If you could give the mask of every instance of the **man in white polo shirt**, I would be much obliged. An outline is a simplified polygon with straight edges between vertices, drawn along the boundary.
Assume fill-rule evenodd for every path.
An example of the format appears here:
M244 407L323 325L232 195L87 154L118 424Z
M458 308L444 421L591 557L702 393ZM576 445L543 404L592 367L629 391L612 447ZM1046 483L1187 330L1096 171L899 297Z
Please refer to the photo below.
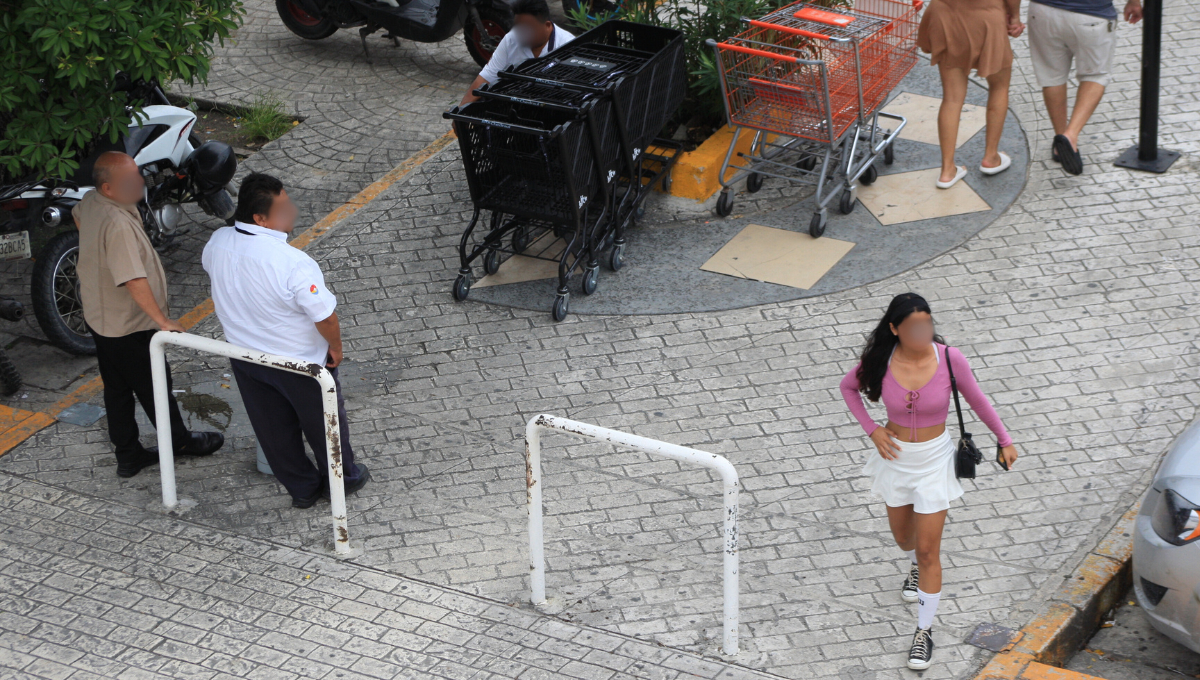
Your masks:
M546 0L515 0L511 7L514 17L514 27L502 39L488 62L469 88L460 105L478 100L473 91L487 83L495 84L499 78L498 73L511 65L518 65L529 59L542 56L551 52L572 40L574 36L551 21L549 7Z
M326 366L336 382L343 353L335 296L327 290L319 265L304 252L287 244L298 213L278 178L255 172L244 179L240 186L234 226L217 229L204 249L201 263L210 277L213 303L227 340L233 344ZM231 365L254 432L276 478L291 493L293 507L309 508L328 493L324 418L320 385L310 377L233 359ZM348 420L339 382L337 396L345 492L351 494L364 486L369 477L366 466L355 462L349 438ZM317 459L317 467L305 455L302 438L306 438Z

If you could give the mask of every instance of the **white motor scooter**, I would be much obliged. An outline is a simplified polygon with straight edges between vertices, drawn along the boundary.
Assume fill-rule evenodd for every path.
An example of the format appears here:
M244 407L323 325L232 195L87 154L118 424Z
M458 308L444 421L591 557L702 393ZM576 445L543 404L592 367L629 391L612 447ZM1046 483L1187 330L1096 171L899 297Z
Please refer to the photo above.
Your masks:
M230 145L215 140L200 144L193 131L197 118L190 110L170 105L163 91L155 84L138 83L126 85L132 99L155 103L145 106L128 130L114 145L105 143L91 153L72 178L32 180L0 188L0 260L28 258L37 253L31 280L32 305L40 327L53 344L73 354L93 354L96 346L83 320L75 268L78 256L78 236L71 212L80 199L93 189L91 175L95 160L103 151L116 150L130 154L140 168L146 184L144 199L138 206L147 235L158 250L166 247L178 232L185 203L194 202L207 214L230 224L235 207L231 182L237 167L237 158Z

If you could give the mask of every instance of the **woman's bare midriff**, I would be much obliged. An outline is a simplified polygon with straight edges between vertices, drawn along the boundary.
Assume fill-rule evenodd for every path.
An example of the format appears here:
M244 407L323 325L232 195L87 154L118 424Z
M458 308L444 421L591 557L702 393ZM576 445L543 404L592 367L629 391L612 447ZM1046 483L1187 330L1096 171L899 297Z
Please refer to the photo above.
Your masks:
M910 437L910 428L901 426L889 420L886 425L887 429L896 434L898 439L902 442L924 442L932 440L941 435L945 430L945 424L915 429L916 438Z

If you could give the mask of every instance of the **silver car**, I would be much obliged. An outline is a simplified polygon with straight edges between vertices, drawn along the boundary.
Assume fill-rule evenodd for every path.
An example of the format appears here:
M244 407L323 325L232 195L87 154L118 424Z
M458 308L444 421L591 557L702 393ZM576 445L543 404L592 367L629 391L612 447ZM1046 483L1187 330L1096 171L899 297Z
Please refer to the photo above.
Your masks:
M1156 630L1194 651L1200 652L1200 419L1190 425L1173 443L1144 499L1136 520L1133 541L1133 584L1136 600Z

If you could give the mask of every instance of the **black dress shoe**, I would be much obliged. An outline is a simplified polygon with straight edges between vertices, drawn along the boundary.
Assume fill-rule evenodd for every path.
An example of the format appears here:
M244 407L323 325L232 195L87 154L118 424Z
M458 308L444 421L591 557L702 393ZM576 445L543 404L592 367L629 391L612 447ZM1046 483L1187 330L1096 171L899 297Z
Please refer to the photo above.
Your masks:
M159 458L156 450L152 451L143 449L135 453L123 456L118 459L117 473L118 477L125 478L130 478L136 475L144 468L159 464Z
M328 496L328 492L323 483L320 488L309 497L306 498L292 497L292 507L300 509L307 509L312 507L321 499Z
M364 487L370 478L370 474L368 468L362 464L355 464L360 476L357 480L345 484L345 494L349 495L356 492Z
M209 456L223 446L224 438L221 433L213 432L191 432L187 441L181 446L176 446L174 454L182 456Z

